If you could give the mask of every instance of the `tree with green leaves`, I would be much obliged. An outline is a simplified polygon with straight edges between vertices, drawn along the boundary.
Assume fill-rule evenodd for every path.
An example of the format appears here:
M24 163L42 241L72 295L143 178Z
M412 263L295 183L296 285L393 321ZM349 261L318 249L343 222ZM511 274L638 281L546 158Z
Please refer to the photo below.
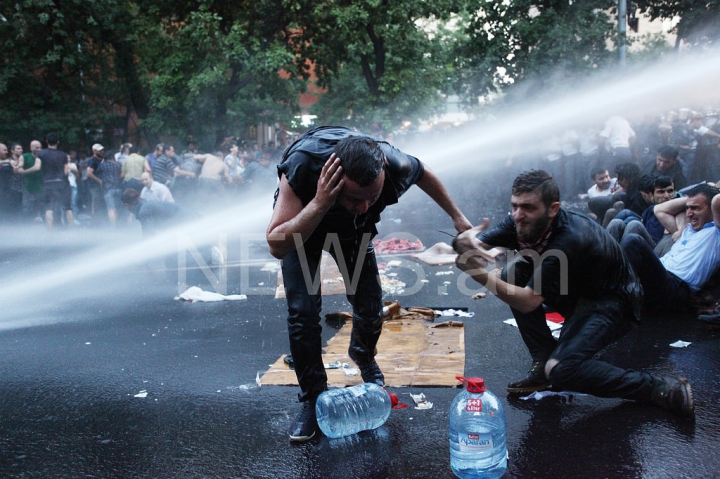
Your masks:
M457 12L461 11L465 2L456 0L438 0L431 2L420 0L393 1L385 0L343 0L336 2L309 3L297 12L298 33L292 39L300 58L307 59L305 76L309 77L308 68L314 68L318 85L326 90L313 110L324 122L349 124L361 127L372 125L387 129L397 127L402 121L428 117L441 108L444 102L442 93L447 90L448 80L453 74L453 63L450 57L453 35L445 26Z
M468 105L476 104L478 98L499 93L531 95L541 91L560 90L614 62L617 55L608 49L607 43L615 37L616 26L608 14L615 8L616 1L598 0L586 1L550 0L546 1L520 0L501 2L478 0L473 8L468 8L463 15L455 55L458 74L455 86Z
M651 19L673 19L679 16L679 20L674 29L677 35L676 48L679 48L681 44L704 47L717 45L720 40L720 0L705 0L701 1L689 0L638 0L631 3L632 7L638 7L640 11L648 14Z

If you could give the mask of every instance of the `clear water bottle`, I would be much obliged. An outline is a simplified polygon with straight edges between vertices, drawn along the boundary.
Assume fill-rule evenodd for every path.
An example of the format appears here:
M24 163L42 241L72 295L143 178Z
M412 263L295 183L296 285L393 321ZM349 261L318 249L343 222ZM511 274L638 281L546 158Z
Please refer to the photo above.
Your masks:
M354 434L361 431L375 429L384 424L390 415L392 404L390 395L381 387L373 383L364 383L352 387L328 390L319 395L316 404L316 412L318 424L323 433L330 438L338 438Z
M476 478L491 479L500 478L506 473L507 465L506 423L503 405L494 394L487 390L483 378L474 378L456 377L467 386L452 402L449 417L451 467L456 476L462 479Z

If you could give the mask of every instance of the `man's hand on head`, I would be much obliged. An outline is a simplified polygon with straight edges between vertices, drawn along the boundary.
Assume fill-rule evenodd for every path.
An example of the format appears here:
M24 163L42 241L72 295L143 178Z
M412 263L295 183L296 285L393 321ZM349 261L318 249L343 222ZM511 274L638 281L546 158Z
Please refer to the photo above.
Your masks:
M323 167L318 181L316 194L314 199L322 209L330 209L334 204L344 184L342 168L340 165L340 159L333 153Z

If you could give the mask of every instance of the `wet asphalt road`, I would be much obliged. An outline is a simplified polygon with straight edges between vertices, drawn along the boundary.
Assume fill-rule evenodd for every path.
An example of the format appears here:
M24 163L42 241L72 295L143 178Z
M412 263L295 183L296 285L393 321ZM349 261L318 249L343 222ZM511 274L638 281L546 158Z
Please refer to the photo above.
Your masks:
M43 305L47 324L0 329L0 477L27 478L278 478L450 478L447 410L459 388L394 388L404 402L412 402L406 394L423 392L434 405L432 410L394 410L386 424L377 430L334 441L321 436L303 444L291 444L285 431L298 409L296 387L255 386L255 378L288 349L284 301L272 297L272 274L262 272L263 248L256 248L258 263L244 269L245 281L265 294L252 294L243 302L191 303L176 301L178 271L161 269L157 262L114 269L82 281L88 294L65 302L63 288L42 288L43 276L38 276L38 295L28 302ZM501 322L511 316L508 308L493 296L476 302L458 291L456 273L447 287L435 272L451 268L422 266L429 281L414 295L394 297L404 306L468 307L476 316L465 320L466 375L481 376L505 404L508 426L509 478L703 478L720 476L720 439L719 330L710 329L687 317L651 317L601 354L616 365L690 377L695 395L697 419L693 423L655 407L587 396L525 401L506 397L504 385L522 376L531 362L516 329ZM32 249L0 247L3 259L0 272L5 282L21 277L26 263L41 264L59 255L73 256L66 246L53 246L48 236L48 246ZM407 224L428 245L446 239L425 223ZM243 292L240 266L228 268L228 293ZM325 297L325 313L349 309L343 296ZM187 283L213 290L198 269L187 272ZM680 338L693 344L678 350L668 345ZM325 324L323 333L326 340L336 331ZM147 397L134 397L145 390Z

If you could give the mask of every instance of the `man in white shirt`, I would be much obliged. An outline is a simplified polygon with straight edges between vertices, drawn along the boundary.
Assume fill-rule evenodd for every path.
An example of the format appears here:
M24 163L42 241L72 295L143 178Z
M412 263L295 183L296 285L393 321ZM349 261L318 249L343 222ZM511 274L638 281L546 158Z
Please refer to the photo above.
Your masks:
M611 155L615 163L619 163L632 161L631 145L635 143L636 137L635 132L625 118L618 116L613 116L606 121L604 129L598 135L606 141Z
M592 174L592 180L594 185L588 189L587 193L589 198L592 198L600 196L608 196L615 192L620 188L617 182L617 178L611 178L608 170L600 168L601 169L594 170Z
M140 195L141 199L148 201L153 201L151 200L170 202L174 203L173 197L169 189L164 185L154 181L152 175L147 172L143 172L141 176L141 181L144 187L143 188Z

